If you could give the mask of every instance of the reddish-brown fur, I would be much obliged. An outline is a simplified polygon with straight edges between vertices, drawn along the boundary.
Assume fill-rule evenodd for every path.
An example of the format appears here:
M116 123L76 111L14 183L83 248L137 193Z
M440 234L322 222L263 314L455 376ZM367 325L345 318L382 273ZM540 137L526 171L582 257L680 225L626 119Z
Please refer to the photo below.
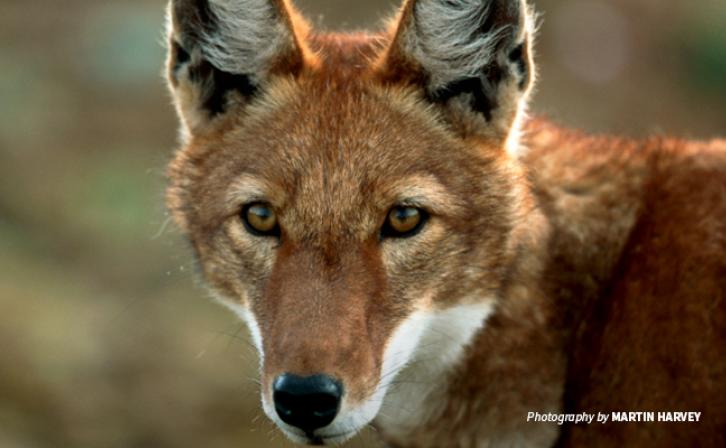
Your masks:
M323 371L344 380L354 402L362 402L376 386L387 339L413 308L411 297L434 291L429 309L443 309L473 292L497 297L497 308L441 387L446 398L431 416L404 436L381 433L394 446L552 445L565 446L726 446L726 149L726 141L704 143L665 139L636 140L589 136L555 126L542 118L526 121L522 143L529 150L518 160L505 152L501 132L484 129L479 118L455 106L430 105L422 98L420 69L401 55L391 36L297 33L304 66L292 73L278 62L260 100L231 102L229 110L196 129L170 166L169 206L194 245L205 279L223 296L254 311L264 338L263 395L276 375L290 371L305 375ZM374 235L400 181L412 176L431 176L444 187L432 231L415 253L383 248ZM260 181L285 226L279 248L249 241L235 222L240 205L231 188L244 175ZM702 421L695 424L633 423L557 426L526 422L526 412L660 411L702 411ZM181 115L198 113L181 104Z
M539 132L546 136L527 159L535 170L542 170L534 181L554 223L560 221L549 244L552 261L545 271L560 310L567 310L560 319L569 360L564 407L572 411L673 410L700 410L704 416L701 424L637 423L567 427L560 438L561 446L690 446L720 446L726 443L726 405L716 397L726 396L724 349L726 333L726 256L726 186L725 141L700 143L658 138L641 141L590 137L560 130L541 122L531 126L534 140ZM566 213L555 204L559 201L572 212ZM590 249L584 249L579 231Z

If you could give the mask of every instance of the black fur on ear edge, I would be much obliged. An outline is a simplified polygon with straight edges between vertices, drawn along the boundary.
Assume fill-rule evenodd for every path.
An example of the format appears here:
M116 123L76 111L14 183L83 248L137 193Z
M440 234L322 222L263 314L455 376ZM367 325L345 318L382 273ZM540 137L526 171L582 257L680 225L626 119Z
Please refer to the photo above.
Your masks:
M429 100L435 103L443 104L452 98L467 94L469 95L469 104L472 110L482 113L487 121L492 120L492 111L497 108L498 104L496 86L500 81L503 75L501 71L495 67L493 67L480 77L469 77L454 81L435 91L428 95Z
M170 76L177 85L180 81L180 77L186 77L189 82L195 85L199 93L200 107L207 112L210 118L222 113L226 110L229 92L237 92L244 98L252 98L258 91L258 86L252 82L251 77L245 74L234 74L223 71L217 68L201 56L194 57L177 42L172 42L172 63Z
M441 104L460 98L471 110L478 113L489 122L499 115L509 116L518 99L526 94L531 84L534 70L531 66L531 38L533 18L532 11L525 0L409 0L404 9L394 45L399 45L395 61L413 61L419 67L421 78L408 76L424 85L427 97L430 101Z
M298 26L303 30L307 30L305 21L283 0L170 0L168 11L169 27L168 78L181 117L189 129L202 125L211 118L227 111L232 101L243 104L256 95L272 74L295 74L303 64L303 53L294 26ZM293 25L293 17L298 18Z

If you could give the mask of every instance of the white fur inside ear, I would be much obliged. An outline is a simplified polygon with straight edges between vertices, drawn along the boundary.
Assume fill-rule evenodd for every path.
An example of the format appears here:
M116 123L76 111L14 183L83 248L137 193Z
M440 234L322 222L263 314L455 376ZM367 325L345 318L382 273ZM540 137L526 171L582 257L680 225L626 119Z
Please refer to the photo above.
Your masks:
M521 157L523 150L520 141L521 127L526 118L527 100L536 75L532 60L532 36L535 21L533 10L525 0L416 0L414 4L413 17L406 25L400 37L403 50L419 63L426 73L429 93L446 92L455 82L480 78L487 97L494 96L488 129L494 129L496 137L505 139L506 151L514 157ZM493 66L508 72L503 79L485 79ZM465 108L471 101L469 94L458 100Z
M508 27L503 26L489 32L482 32L482 26L489 13L490 2L479 0L459 0L455 2L436 0L419 0L415 6L415 30L412 36L406 36L406 44L415 57L427 70L431 76L430 90L435 90L455 80L467 77L479 76L487 65L495 59L494 47Z
M205 58L216 67L225 72L237 74L247 74L253 77L263 76L272 60L291 39L291 32L275 7L269 0L209 0L210 9L217 22L212 30L204 34L200 45Z

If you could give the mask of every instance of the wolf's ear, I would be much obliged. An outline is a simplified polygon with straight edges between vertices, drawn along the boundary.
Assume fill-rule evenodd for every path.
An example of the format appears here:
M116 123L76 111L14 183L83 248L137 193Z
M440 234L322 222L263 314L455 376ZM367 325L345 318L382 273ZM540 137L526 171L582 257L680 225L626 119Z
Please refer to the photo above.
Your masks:
M287 0L171 0L168 7L169 41L167 64L168 81L186 134L195 132L235 103L246 103L262 88L270 75L299 72L303 64L302 34L307 33L307 26L287 4Z
M534 70L531 59L531 39L532 16L525 0L406 0L392 29L392 42L380 65L383 78L391 82L407 82L421 85L430 101L454 107L461 113L478 115L489 123L488 129L495 128L506 135L523 106L534 76Z

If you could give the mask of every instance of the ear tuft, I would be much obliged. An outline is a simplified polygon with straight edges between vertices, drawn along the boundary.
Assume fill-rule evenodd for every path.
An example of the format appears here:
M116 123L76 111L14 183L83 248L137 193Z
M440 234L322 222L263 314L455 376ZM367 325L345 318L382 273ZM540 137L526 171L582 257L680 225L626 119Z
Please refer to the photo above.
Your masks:
M415 36L408 36L408 50L428 72L428 88L433 91L443 88L447 84L465 78L477 77L493 62L497 45L507 36L507 26L493 23L490 12L491 3L480 0L463 0L454 2L442 0L418 0L414 5Z
M302 50L292 23L295 12L287 7L285 0L171 0L169 8L169 39L168 78L181 117L187 131L191 133L225 111L231 102L244 103L250 100L273 74L287 73L296 74L303 64Z
M394 31L392 43L381 64L383 78L392 82L406 81L423 86L427 98L433 103L465 109L483 118L488 124L489 135L495 133L505 139L524 106L524 101L532 83L534 71L531 60L531 32L532 16L525 0L408 0L404 5Z
M182 42L184 46L197 46L206 60L219 70L230 73L246 73L253 77L264 77L282 57L297 57L297 43L283 2L266 0L175 0L175 11L179 13ZM188 3L192 3L197 6L190 11Z

